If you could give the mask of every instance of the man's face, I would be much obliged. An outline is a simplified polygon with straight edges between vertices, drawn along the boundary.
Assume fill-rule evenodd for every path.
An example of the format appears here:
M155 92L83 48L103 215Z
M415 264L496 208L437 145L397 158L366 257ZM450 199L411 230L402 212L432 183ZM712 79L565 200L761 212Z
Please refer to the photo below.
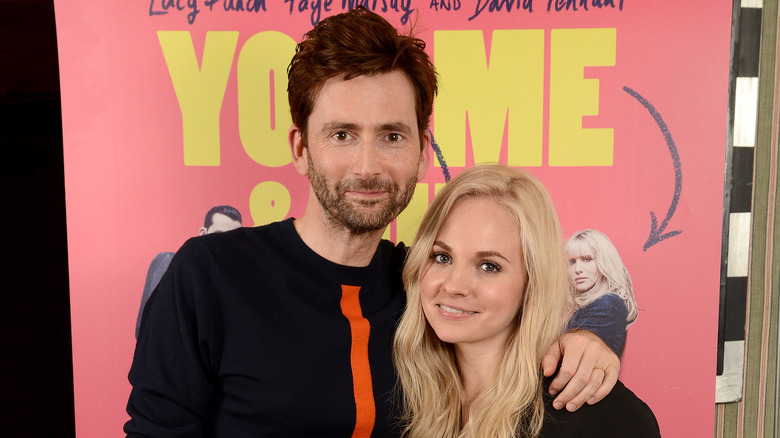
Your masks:
M235 229L239 228L243 225L240 222L236 221L225 215L220 213L214 213L212 216L212 224L209 228L201 227L199 231L199 235L211 234L212 233L229 231Z
M372 76L361 76L345 81L340 76L327 80L319 93L308 122L307 147L304 152L307 156L307 171L313 192L319 201L324 216L332 225L358 233L384 229L408 204L413 194L416 182L424 176L429 162L428 147L430 140L427 134L423 140L425 147L422 152L416 119L415 99L411 83L401 71L396 71Z

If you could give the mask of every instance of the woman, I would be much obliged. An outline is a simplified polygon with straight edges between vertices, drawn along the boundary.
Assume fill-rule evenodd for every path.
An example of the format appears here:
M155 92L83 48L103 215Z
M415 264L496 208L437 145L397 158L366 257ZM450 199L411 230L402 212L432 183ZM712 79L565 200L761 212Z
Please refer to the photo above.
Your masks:
M605 234L595 230L587 229L574 233L567 241L565 245L571 292L578 307L567 326L571 329L585 328L599 336L618 356L622 355L625 345L627 327L635 321L638 315L637 308L633 295L631 278L620 257L617 250Z
M572 436L573 432L606 436L613 432L629 432L635 436L658 436L658 427L650 410L619 382L603 401L571 413L550 408L551 397L543 395L545 384L540 369L542 355L563 331L569 309L559 224L554 208L544 187L528 173L498 165L484 165L468 169L448 183L435 198L424 217L413 246L408 254L403 276L408 296L408 304L395 335L394 353L405 406L404 433L410 437L501 437ZM599 421L609 409L622 409L616 421ZM626 421L640 429L621 428Z

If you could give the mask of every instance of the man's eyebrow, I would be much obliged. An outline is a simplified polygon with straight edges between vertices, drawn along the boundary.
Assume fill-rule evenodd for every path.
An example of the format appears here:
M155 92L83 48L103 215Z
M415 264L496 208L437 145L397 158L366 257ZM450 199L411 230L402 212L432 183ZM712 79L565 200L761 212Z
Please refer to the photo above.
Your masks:
M391 123L387 123L380 125L380 129L384 131L397 131L407 133L412 132L411 127L406 124L402 122L393 122Z
M351 130L355 131L360 129L360 125L356 123L350 122L333 121L324 124L322 128L322 132L325 132L339 130ZM405 123L401 122L391 122L382 124L378 127L380 131L396 131L404 133L408 133L412 132L411 127Z
M337 121L333 122L330 122L323 125L322 131L343 130L356 130L359 128L359 124L348 122L342 122Z

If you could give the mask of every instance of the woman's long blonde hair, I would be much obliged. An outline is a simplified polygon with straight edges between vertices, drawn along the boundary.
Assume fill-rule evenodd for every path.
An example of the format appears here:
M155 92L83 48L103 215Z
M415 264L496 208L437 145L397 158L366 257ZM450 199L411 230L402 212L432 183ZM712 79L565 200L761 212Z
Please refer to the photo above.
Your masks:
M631 324L635 321L638 315L638 309L634 298L632 282L628 270L624 265L618 251L607 236L599 231L591 229L585 229L577 232L567 239L564 249L566 253L575 252L582 254L589 254L593 256L600 275L594 286L590 290L579 294L570 282L570 290L578 307L584 307L604 295L611 293L618 295L623 301L627 309L628 313L626 320Z
M489 198L505 208L517 220L526 275L525 290L518 287L518 293L524 293L517 326L503 349L503 357L498 360L494 380L470 406L468 426L470 436L496 438L538 435L544 417L543 388L540 366L542 356L562 332L568 312L565 268L560 227L555 209L545 188L536 178L524 171L500 165L479 165L465 171L448 183L435 198L426 213L406 261L403 275L408 301L394 339L394 357L403 394L405 436L430 438L439 437L453 438L462 435L461 398L464 391L453 347L439 340L424 316L420 299L421 280L430 265L433 243L443 222L455 204L463 198Z

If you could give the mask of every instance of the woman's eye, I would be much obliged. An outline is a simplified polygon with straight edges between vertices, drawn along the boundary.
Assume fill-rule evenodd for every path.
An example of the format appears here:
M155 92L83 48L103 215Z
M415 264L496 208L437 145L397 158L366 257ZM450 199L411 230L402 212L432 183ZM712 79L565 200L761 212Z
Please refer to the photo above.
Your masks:
M576 263L576 259L572 258L568 260L568 262L570 265L574 265Z
M499 272L501 268L497 265L491 262L482 262L480 266L481 269L487 272Z
M583 261L589 262L593 260L593 258L589 256L584 256L583 259Z
M436 263L445 263L445 264L450 262L450 259L448 255L441 253L434 253L432 257Z

